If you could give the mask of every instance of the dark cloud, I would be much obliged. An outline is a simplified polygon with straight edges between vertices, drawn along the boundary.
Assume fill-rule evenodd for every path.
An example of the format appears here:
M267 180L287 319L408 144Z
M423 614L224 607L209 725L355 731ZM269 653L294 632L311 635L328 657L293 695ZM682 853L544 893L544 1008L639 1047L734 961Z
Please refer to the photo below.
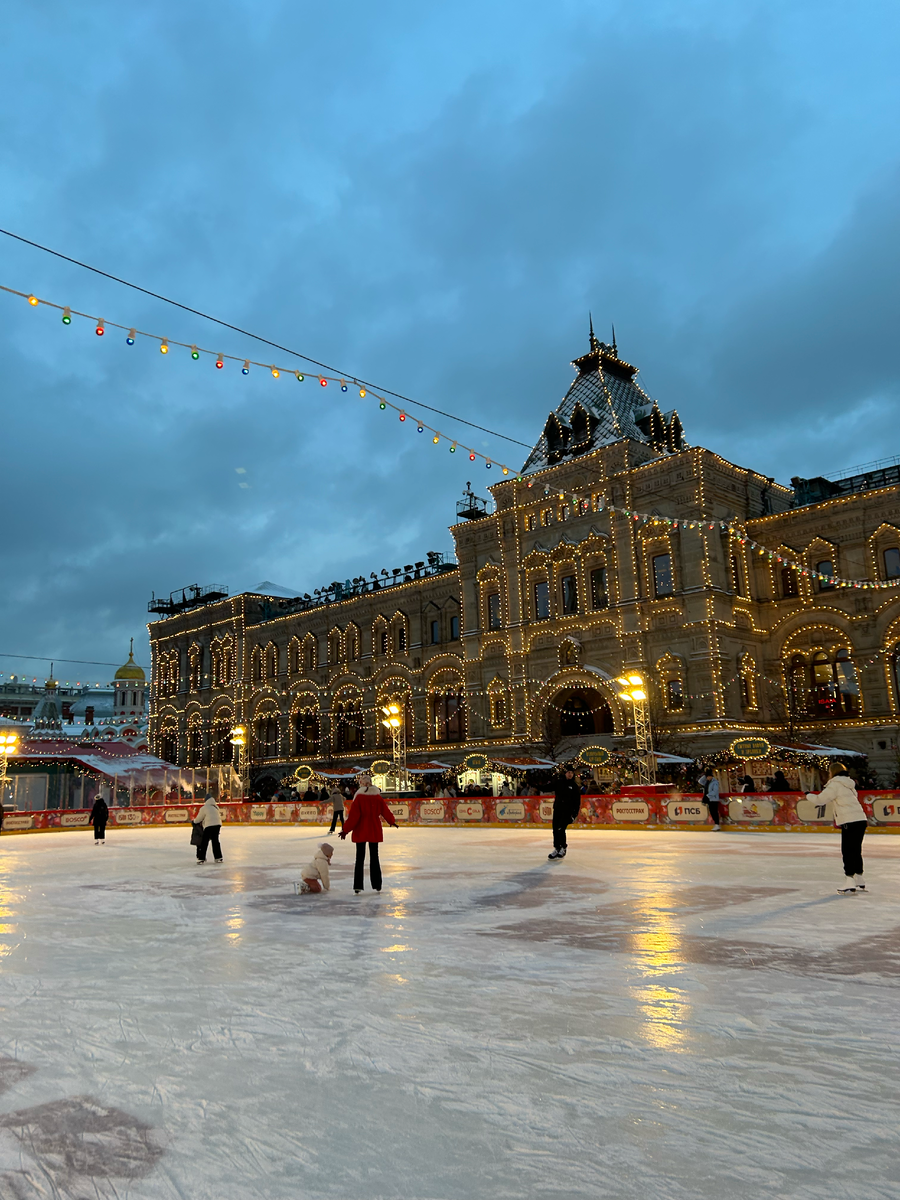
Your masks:
M339 366L531 442L571 379L568 360L584 348L588 308L601 330L615 320L621 348L665 407L678 406L691 439L785 479L888 454L899 381L891 334L897 323L897 13L885 2L862 6L850 21L838 5L743 3L412 6L388 5L216 4L21 8L8 19L0 59L10 99L0 121L1 223ZM249 377L107 334L0 297L3 366L4 580L0 601L7 649L114 660L143 622L148 596L193 582L248 586L266 577L304 589L450 546L446 528L471 465L356 396L256 370ZM5 240L0 282L166 336L268 361L287 357ZM517 466L526 451L439 419L437 427Z

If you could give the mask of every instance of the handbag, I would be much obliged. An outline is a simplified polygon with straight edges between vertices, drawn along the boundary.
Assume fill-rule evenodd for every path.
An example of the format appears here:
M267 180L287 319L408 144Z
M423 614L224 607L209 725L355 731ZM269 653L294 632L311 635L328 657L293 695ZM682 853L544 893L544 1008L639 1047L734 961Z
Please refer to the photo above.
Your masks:
M202 822L192 822L192 829L190 843L193 846L198 846L202 844L203 829Z

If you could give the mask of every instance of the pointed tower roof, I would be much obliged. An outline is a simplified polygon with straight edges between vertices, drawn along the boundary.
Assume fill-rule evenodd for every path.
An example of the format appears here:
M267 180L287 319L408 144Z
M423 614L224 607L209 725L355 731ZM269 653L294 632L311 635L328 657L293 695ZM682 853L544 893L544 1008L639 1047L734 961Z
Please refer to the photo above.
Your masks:
M523 473L547 466L570 453L584 453L589 449L626 439L647 443L651 440L639 424L653 408L653 402L635 381L638 369L619 357L616 346L603 343L595 337L591 316L589 322L589 351L571 362L578 373L563 399L549 418L543 434L522 468ZM583 425L586 413L590 431L589 441L571 437L572 418L577 408L576 421Z

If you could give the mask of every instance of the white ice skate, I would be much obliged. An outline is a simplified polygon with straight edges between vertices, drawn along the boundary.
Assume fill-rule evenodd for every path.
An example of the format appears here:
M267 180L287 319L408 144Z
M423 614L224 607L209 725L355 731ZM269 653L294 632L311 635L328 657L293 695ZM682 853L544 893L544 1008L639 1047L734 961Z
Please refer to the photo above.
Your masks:
M559 858L563 856L563 852L561 850L554 848L554 850L548 855L548 859L552 860Z
M838 893L843 894L854 894L857 890L855 879L855 877L845 877L843 886L839 886L837 889Z
M854 882L858 891L867 891L866 883L862 874L854 876Z

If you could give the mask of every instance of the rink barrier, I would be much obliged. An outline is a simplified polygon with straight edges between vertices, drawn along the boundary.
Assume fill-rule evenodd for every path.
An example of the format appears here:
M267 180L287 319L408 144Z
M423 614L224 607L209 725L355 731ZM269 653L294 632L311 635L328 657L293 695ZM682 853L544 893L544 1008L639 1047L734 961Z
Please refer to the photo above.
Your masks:
M417 798L386 801L400 824L439 827L547 828L552 822L553 796L510 798L505 797ZM645 830L674 829L712 829L707 807L699 795L634 790L625 795L584 796L573 828ZM726 818L723 829L765 832L835 832L830 805L820 805L800 793L761 793L748 796L722 795ZM327 801L283 803L221 802L225 824L319 826L331 824L332 810ZM195 818L202 802L184 801L152 806L110 808L109 829L188 824ZM44 810L36 812L14 812L3 815L3 833L27 833L90 828L88 810ZM870 820L870 832L900 833L900 791L863 791L858 796Z

